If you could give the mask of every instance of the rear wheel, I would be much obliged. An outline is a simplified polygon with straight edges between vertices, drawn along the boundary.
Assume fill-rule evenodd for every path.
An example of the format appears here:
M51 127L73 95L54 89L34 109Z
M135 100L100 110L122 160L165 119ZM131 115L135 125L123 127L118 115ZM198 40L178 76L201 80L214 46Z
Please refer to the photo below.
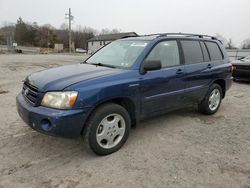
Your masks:
M85 141L96 154L101 155L107 155L117 151L121 148L128 138L129 132L131 126L131 122L129 114L126 109L119 105L111 103L100 106L93 114L92 114L86 125Z
M199 111L205 114L213 114L217 112L220 106L222 98L222 90L220 85L213 83L208 92L203 100L199 105L198 107Z

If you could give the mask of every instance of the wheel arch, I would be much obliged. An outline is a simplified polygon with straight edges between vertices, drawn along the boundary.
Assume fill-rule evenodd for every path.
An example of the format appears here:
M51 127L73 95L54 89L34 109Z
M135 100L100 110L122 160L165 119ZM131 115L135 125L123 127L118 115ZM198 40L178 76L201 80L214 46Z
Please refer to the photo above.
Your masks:
M213 82L214 83L215 83L219 85L220 85L220 86L222 89L222 98L226 97L225 96L226 90L226 81L223 79L218 79Z
M97 109L101 106L108 103L112 103L117 104L125 108L128 112L131 118L131 127L136 127L137 119L138 119L136 110L136 106L134 102L134 101L127 97L116 97L118 98L113 98L104 100L95 105L90 112L87 119L86 118L85 124L96 109ZM83 134L85 127L84 125L81 132L81 134Z

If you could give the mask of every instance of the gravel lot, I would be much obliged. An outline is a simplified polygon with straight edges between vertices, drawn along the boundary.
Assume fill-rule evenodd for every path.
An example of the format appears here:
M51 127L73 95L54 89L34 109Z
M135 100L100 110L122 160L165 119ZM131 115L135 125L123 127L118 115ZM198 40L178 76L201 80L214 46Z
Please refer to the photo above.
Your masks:
M121 150L111 155L102 157L97 156L85 149L81 138L74 140L52 137L40 134L27 127L19 117L16 111L15 98L22 87L22 80L32 72L52 67L80 62L85 56L55 55L0 55L0 162L0 187L107 187L234 187L250 188L250 83L234 83L217 114L210 116L201 115L194 109L185 109L139 123L137 129L132 129L129 139Z

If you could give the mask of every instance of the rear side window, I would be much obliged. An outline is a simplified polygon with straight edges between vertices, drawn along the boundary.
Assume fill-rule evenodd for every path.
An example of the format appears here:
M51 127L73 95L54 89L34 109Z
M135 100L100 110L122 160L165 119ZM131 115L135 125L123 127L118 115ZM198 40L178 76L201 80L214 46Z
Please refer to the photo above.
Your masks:
M200 42L202 48L204 59L205 63L206 62L210 61L209 55L206 47L204 43L205 42Z
M181 43L184 55L185 61L186 64L190 64L203 62L203 56L201 48L199 41L194 41L188 40L184 41L185 40L181 41Z
M169 40L171 41L164 41L157 44L152 50L146 59L146 61L151 60L160 60L162 64L162 68L167 67L175 66L180 64L179 54L177 42L175 41Z
M211 60L215 61L213 60L222 60L223 58L223 56L219 47L215 42L205 42L206 45L209 51L209 52L211 59Z

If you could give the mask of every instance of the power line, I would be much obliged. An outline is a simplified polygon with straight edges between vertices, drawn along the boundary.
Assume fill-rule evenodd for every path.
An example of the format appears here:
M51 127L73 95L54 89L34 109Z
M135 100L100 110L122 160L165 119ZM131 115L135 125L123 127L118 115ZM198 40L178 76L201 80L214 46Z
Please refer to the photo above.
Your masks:
M72 21L74 17L73 17L71 12L71 8L69 8L69 12L64 15L66 15L66 19L70 20L69 21L69 51L71 54L72 50L72 42L71 39L72 41L71 34L71 21Z

